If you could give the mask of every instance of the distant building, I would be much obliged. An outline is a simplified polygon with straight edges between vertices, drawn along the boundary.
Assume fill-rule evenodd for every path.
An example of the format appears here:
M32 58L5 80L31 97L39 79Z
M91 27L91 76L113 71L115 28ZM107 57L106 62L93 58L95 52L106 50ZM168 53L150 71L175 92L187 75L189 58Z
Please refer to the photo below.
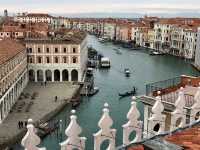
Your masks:
M200 28L198 28L197 35L197 47L195 53L195 65L199 70L200 68Z
M22 44L17 42L18 41L7 39L0 41L0 124L5 119L18 98L25 87L28 81L27 66L27 61L26 48Z
M17 14L19 15L15 16L14 21L18 22L29 23L39 23L41 22L50 24L53 23L53 17L48 14L36 13L24 13L20 14Z
M44 81L52 82L75 81L82 81L85 69L86 69L87 55L87 36L85 32L79 31L70 31L61 36L56 32L51 33L54 35L48 37L42 38L27 38L25 41L28 54L28 61L29 79L30 81L41 82L46 82Z
M8 12L6 8L4 11L4 17L8 17Z

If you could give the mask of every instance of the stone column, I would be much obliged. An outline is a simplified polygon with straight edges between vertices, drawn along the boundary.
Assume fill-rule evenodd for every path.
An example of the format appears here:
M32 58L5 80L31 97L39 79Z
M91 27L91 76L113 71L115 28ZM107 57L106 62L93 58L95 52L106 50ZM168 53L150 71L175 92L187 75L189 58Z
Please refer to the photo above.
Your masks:
M44 69L43 71L43 82L47 81L46 80L46 75Z
M35 71L34 76L35 74L35 82L38 82L37 77L37 70L33 70Z
M68 70L68 74L69 82L73 81L72 80L71 74L71 70Z
M52 71L52 82L54 82L54 71L52 69L51 73Z
M58 70L60 71L60 82L63 82L62 74L62 70Z

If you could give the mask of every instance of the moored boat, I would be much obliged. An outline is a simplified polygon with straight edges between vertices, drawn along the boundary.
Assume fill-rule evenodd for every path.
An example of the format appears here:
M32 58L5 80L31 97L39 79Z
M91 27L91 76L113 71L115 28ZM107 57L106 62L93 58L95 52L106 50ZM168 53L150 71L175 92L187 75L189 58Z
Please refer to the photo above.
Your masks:
M106 57L102 57L104 58L101 58L100 65L101 68L110 68L111 64L110 66L110 59Z

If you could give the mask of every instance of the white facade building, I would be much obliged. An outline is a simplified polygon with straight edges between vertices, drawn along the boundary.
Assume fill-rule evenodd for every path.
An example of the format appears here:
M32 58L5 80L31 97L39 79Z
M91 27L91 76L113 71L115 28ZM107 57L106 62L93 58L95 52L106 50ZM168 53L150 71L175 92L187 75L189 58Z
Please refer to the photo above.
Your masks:
M70 32L68 36L70 36L71 37L67 38L64 37L60 39L50 37L46 39L26 39L26 46L28 53L28 64L29 76L29 80L37 82L46 82L44 81L52 82L75 81L82 81L85 69L86 69L87 57L87 35L83 32L74 33Z
M200 68L200 28L198 28L197 35L197 48L195 54L195 66L198 68Z

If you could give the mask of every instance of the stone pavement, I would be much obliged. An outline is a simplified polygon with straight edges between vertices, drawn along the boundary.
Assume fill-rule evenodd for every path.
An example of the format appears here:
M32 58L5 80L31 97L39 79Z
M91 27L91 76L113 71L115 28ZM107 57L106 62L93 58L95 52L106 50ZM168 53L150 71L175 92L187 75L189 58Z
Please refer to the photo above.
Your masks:
M27 129L18 129L18 121L27 121L28 118L32 118L34 121L38 121L42 119L47 119L47 120L58 112L68 103L69 103L71 98L75 94L79 87L78 85L73 85L70 83L47 83L47 85L41 85L41 83L29 83L28 85L23 92L19 99L13 107L12 110L8 116L3 122L0 126L0 149L9 144L9 145L14 143L22 137L26 130ZM55 103L55 96L57 95L58 99Z

